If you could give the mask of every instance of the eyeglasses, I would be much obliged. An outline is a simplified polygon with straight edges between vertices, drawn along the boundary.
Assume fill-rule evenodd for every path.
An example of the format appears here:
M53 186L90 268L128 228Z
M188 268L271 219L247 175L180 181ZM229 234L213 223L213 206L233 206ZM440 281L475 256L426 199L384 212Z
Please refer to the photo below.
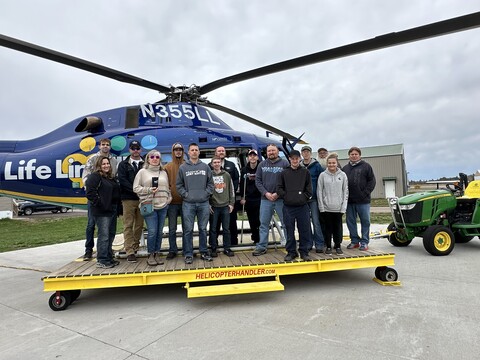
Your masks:
M160 156L156 155L152 155L151 154L150 159L160 159Z

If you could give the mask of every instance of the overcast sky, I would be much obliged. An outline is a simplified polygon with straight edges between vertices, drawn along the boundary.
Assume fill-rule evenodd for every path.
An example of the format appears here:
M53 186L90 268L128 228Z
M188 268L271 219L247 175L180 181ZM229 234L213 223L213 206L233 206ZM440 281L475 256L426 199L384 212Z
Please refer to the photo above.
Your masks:
M389 33L479 11L480 0L458 1L313 0L171 1L114 1L86 0L74 2L44 0L40 1L2 0L0 7L0 33L88 60L165 85L202 85L226 76L281 61ZM360 147L404 143L407 169L410 179L426 179L457 175L459 171L471 174L480 168L480 69L480 28L463 32L283 72L224 87L208 94L208 99L249 115L295 135L303 133L313 148L344 149L354 145ZM123 83L0 47L1 113L1 140L29 139L42 135L75 118L101 110L158 101L164 97L154 91ZM265 135L264 130L216 111L219 116L236 129Z

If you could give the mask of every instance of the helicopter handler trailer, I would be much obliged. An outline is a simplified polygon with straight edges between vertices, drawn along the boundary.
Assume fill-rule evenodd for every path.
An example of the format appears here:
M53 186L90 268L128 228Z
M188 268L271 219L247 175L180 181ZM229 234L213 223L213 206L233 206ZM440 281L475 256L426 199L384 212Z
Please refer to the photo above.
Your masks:
M384 285L400 285L397 272L388 266L394 265L394 254L381 252L373 250L363 251L345 249L344 255L329 255L311 252L311 261L296 260L289 262L283 261L286 254L284 248L277 247L277 241L269 243L269 251L263 256L252 256L251 246L238 246L233 248L235 256L229 257L221 253L210 262L195 258L193 264L185 264L183 257L179 256L155 267L148 266L145 258L138 258L138 263L132 263L122 260L118 266L108 269L97 268L95 259L84 261L82 257L72 262L42 278L44 285L44 291L54 291L48 301L51 309L55 311L64 310L77 299L82 290L92 289L183 283L189 298L285 290L279 276L367 268L375 268L375 282ZM380 234L376 237L386 237Z

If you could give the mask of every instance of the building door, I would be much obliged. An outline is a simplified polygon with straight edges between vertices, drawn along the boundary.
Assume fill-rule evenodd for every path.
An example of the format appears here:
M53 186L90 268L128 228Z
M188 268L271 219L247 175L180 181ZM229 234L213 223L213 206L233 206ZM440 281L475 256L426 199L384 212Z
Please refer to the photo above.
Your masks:
M388 198L395 197L395 190L396 180L386 180L384 181L385 191L385 197Z

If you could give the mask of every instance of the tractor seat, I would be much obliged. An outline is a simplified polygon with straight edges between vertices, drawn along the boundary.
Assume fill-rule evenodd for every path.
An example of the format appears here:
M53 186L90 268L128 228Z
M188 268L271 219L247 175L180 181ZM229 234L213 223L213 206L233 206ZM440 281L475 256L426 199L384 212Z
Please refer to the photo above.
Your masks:
M464 195L462 198L472 199L476 199L480 198L480 180L475 180L470 182L465 190Z

